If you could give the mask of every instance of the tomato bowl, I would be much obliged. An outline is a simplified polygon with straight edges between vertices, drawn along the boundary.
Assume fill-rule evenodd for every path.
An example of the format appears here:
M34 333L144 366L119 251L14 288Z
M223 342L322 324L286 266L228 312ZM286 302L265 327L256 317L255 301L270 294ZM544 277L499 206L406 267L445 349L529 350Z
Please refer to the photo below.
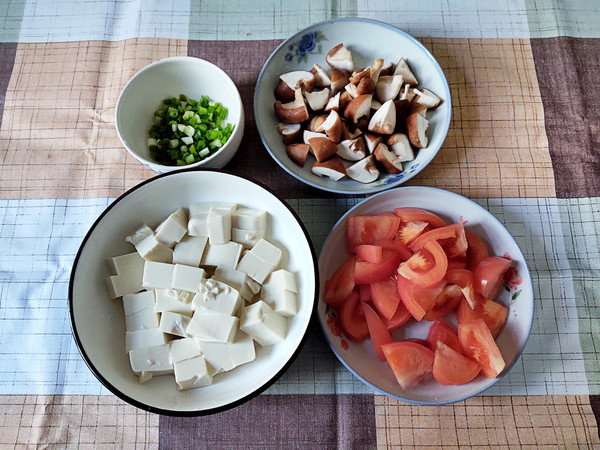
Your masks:
M458 402L481 393L500 381L514 365L523 351L531 330L534 312L534 299L532 281L524 255L513 237L500 221L484 208L469 199L448 191L426 187L400 187L371 196L348 211L336 224L325 241L319 256L320 294L317 311L323 332L331 348L338 358L356 377L376 391L405 402L417 404L436 405ZM509 260L510 270L492 281L494 267L486 275L483 262L473 271L475 282L480 284L497 282L499 287L493 298L503 312L505 322L501 328L494 329L487 321L464 319L460 320L460 307L453 309L441 318L456 336L458 331L464 351L464 357L472 365L476 364L478 375L463 384L442 383L442 376L463 377L464 373L451 373L444 367L445 372L434 378L435 370L428 370L418 383L408 383L405 388L401 388L391 348L401 349L405 352L428 353L432 361L439 356L431 346L432 334L436 343L440 332L437 322L429 315L418 321L399 283L393 285L401 297L399 308L405 305L410 318L402 325L389 332L394 344L376 346L377 334L369 323L369 335L365 338L359 337L360 321L369 322L369 316L382 305L374 302L374 283L370 284L369 298L363 298L361 290L374 274L359 267L356 261L364 261L357 256L353 267L352 286L356 285L346 302L353 301L359 304L364 300L362 309L335 307L327 295L341 285L334 274L345 273L341 265L351 266L349 247L359 254L352 241L355 231L348 231L349 222L356 223L354 216L385 215L397 208L413 208L426 209L448 224L462 223L468 236L474 234L480 238L480 245L487 249L490 261ZM505 363L493 378L479 359L467 350L463 341L474 329L467 329L481 322ZM469 255L477 253L477 246L469 240ZM420 376L405 367L402 376ZM367 253L361 253L360 257L369 258L370 245L364 245ZM363 237L369 232L366 227L360 230ZM384 246L382 262L385 266L386 251ZM390 263L398 267L400 258ZM396 269L391 279L396 283ZM457 279L452 283L461 284ZM445 275L448 280L449 269Z

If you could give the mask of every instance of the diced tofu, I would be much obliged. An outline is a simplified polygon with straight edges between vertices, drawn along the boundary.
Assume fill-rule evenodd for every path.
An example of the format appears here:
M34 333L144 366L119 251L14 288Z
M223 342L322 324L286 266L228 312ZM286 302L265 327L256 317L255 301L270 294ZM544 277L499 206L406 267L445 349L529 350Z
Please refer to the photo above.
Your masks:
M139 348L129 352L130 363L133 371L138 375L142 374L144 372L151 372L154 376L165 375L173 373L173 366L170 361L169 354L170 344L164 344L162 345Z
M207 217L209 243L212 245L215 244L223 244L229 242L231 239L231 219L232 213L236 210L237 205L233 203L213 203Z
M159 242L154 234L148 236L138 243L135 247L140 256L146 260L168 263L172 263L173 250L169 247Z
M189 211L188 232L190 236L203 236L208 237L208 214L211 207L211 203L197 203L190 206Z
M176 381L179 390L183 390L195 388L212 384L213 377L209 374L209 370L206 361L203 356L197 356L197 357L179 362L174 364L175 381Z
M201 286L198 292L194 297L192 301L192 307L195 311L200 310L204 310L218 312L227 315L235 315L242 305L242 300L238 291L227 284L211 279L207 279Z
M232 241L236 242L242 245L244 248L249 249L253 247L259 240L264 238L266 234L266 230L254 230L246 229L232 228Z
M137 293L124 295L122 299L125 316L127 316L147 308L154 309L155 305L155 292L152 290L148 291L142 291Z
M154 234L153 230L147 225L143 224L130 235L125 238L125 241L130 243L136 246L143 240L147 237Z
M232 241L222 244L210 244L208 245L201 261L201 265L208 266L221 266L234 269L238 263L243 249L242 245Z
M196 310L187 328L187 333L192 336L196 337L200 340L208 342L232 342L239 327L239 320L237 317L217 312L202 309Z
M262 287L263 293L276 292L283 290L287 290L296 293L298 292L297 282L296 275L284 269L280 269L271 273L269 277L265 281Z
M252 253L264 261L273 265L273 266L277 266L280 262L282 257L282 251L278 247L264 239L260 239L257 243L251 250L251 254Z
M190 337L187 337L182 339L177 339L170 342L170 361L174 364L184 360L193 358L201 355L201 350L195 339Z
M141 348L161 345L166 343L165 335L163 333L159 328L150 328L148 329L143 329L135 331L126 332L125 344L126 350L126 354L133 350Z
M237 290L242 298L249 301L253 299L256 293L258 293L260 289L260 285L258 285L244 272L222 266L218 266L215 270L214 274L212 278L213 280L222 282Z
M277 247L264 239L260 239L253 248L243 255L236 269L247 273L253 279L261 285L269 275L280 263L282 256L282 251Z
M276 344L284 340L287 332L287 319L281 315L272 310L270 306L260 299L259 301L243 309L240 320L240 329L248 334L263 347Z
M271 273L263 285L260 296L272 309L285 317L294 316L297 312L297 291L298 291L296 278L294 274L286 270L281 269Z
M232 343L218 343L197 341L197 343L203 355L209 364L214 370L216 374L225 371L231 370L238 366L254 360L256 356L254 342L252 338L242 331L238 331Z
M184 337L188 336L187 335L186 331L191 319L189 316L184 315L172 312L165 312L161 314L160 324L159 327L162 332L176 336Z
M175 245L173 252L173 264L183 264L196 267L199 266L204 253L208 238L204 236L184 236L180 242Z
M146 329L158 328L159 324L158 314L155 313L153 308L147 308L134 313L129 315L125 317L126 330L130 332Z
M144 261L137 252L131 253L107 259L108 268L112 275L105 280L105 284L108 295L112 299L128 294L139 292L143 289L142 283L144 267Z
M205 273L204 269L180 264L175 264L172 276L171 288L191 292L197 292L204 280Z
M156 301L154 307L155 312L160 313L168 311L190 316L193 314L192 303L193 294L189 292L181 291L174 289L157 289L155 292Z
M267 296L264 300L275 312L280 314L285 317L289 317L293 316L297 313L298 307L297 294L294 292L286 290L283 290Z
M251 230L267 230L267 211L244 207L239 207L232 216L232 227L240 229Z
M173 213L163 222L157 228L155 236L157 241L166 246L172 248L176 243L180 242L183 237L187 232L187 213L185 209L181 208Z
M175 266L171 264L159 262L146 261L144 267L142 284L147 289L169 289L172 287L173 271Z

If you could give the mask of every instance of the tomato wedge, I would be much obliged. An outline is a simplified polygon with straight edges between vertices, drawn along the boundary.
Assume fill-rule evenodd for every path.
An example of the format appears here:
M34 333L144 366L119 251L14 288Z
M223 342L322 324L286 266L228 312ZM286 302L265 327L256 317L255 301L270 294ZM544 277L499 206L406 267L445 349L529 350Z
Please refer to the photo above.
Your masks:
M461 288L462 292L469 304L473 308L476 302L475 298L474 283L474 277L473 272L466 269L453 269L447 271L445 278L448 282L457 285Z
M492 299L496 297L497 292L503 281L504 275L511 265L511 260L502 257L494 256L489 256L481 260L474 272L474 286L475 292L481 295L485 298Z
M348 248L351 254L356 246L366 244L372 244L377 241L383 239L392 239L395 235L401 220L397 216L390 214L381 214L379 215L370 215L352 216L348 217L347 236Z
M407 261L400 264L398 271L399 274L408 279L421 286L428 287L439 284L444 277L446 273L448 265L448 260L444 251L439 243L434 240L428 240L423 246L423 248L418 251Z
M355 279L354 274L356 257L351 256L339 267L330 279L325 282L325 292L323 296L323 301L328 304L335 307L341 306L348 297L354 288L355 284Z
M359 292L361 301L366 302L371 302L370 285L368 284L362 284L360 285L359 286Z
M481 373L488 378L495 378L505 369L505 362L497 345L488 327L482 319L477 319L458 324L458 335L461 346L465 355L479 364L481 368Z
M489 256L488 250L486 245L484 241L477 235L471 231L465 230L465 236L467 240L468 245L467 254L467 269L474 271L475 269L483 259Z
M508 317L509 309L500 304L490 299L484 299L479 297L475 308L472 308L466 301L462 300L456 311L457 322L462 323L476 319L481 319L485 322L494 338L497 337L504 326Z
M367 322L369 334L371 338L374 348L379 359L382 361L386 361L381 345L387 344L393 342L391 335L380 317L368 304L362 302L363 311Z
M432 308L435 303L436 298L440 295L444 288L446 283L443 282L436 286L432 287L422 287L401 276L398 276L397 283L398 291L403 304L406 308L417 321L422 320L426 313Z
M355 246L354 250L357 257L361 259L370 263L380 263L382 259L382 247L378 245L366 244Z
M459 286L452 284L447 284L436 299L432 308L425 313L424 320L432 322L439 319L455 310L460 303L463 296L463 294Z
M391 278L389 278L376 282L370 283L370 296L373 303L379 314L385 319L390 320L394 315L401 301L400 298L397 287L397 283L395 279Z
M402 207L400 208L395 208L394 213L405 223L413 221L421 221L426 222L432 227L437 228L446 226L446 222L438 216L431 212L424 209L412 207Z
M451 259L466 259L467 254L468 244L466 237L464 226L465 222L463 222L461 218L458 223L454 224L455 230L455 236L447 239L443 246L448 258Z
M385 325L387 330L391 332L392 331L398 328L409 320L412 316L410 312L406 308L402 302L398 306L398 307L392 318L388 320L382 317L382 319Z
M419 344L411 342L392 342L381 346L384 354L398 382L403 389L408 388L416 384L427 374L433 371L434 353L429 349Z
M452 327L442 320L435 320L430 327L427 339L430 349L435 352L437 347L437 343L441 341L448 346L462 355L462 348L459 341L457 333Z
M398 252L402 261L408 260L413 254L413 253L406 244L405 244L399 239L395 238L393 239L382 239L375 242L374 244L380 246L384 249L392 250Z
M397 232L396 239L400 239L403 243L408 245L415 239L424 231L428 224L427 222L414 220L416 221L405 222L401 223Z
M400 262L400 257L399 253L385 248L382 252L382 262L374 264L359 260L355 261L354 276L356 284L368 284L388 278L394 274Z
M433 367L433 375L437 382L443 385L458 385L467 383L474 379L480 371L479 365L475 362L464 356L439 340L435 353Z
M355 341L362 341L369 335L369 331L363 309L361 305L360 294L356 291L352 291L348 298L343 304L339 310L339 318L340 324L345 334L351 339Z
M416 251L424 247L424 244L429 241L443 241L444 243L448 240L456 237L458 232L459 224L451 224L440 228L436 228L426 232L422 234L418 237L410 244L410 248L414 251Z

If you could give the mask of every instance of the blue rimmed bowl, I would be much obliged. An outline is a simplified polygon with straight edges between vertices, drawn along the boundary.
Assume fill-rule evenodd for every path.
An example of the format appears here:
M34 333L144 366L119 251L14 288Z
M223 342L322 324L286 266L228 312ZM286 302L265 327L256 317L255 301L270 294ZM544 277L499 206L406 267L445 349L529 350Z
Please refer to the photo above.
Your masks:
M451 100L450 91L445 75L435 58L417 39L386 23L363 18L344 18L318 23L298 32L283 42L269 57L259 75L254 96L254 112L256 125L263 143L274 160L291 175L309 185L326 191L344 194L369 194L400 185L415 176L430 163L440 149L447 135L451 118ZM326 53L340 42L351 50L355 67L368 67L377 58L383 58L385 62L396 63L402 56L408 61L422 87L431 90L442 99L442 103L429 114L428 147L419 150L415 160L404 164L404 172L394 175L382 175L374 183L362 184L346 177L337 182L314 174L309 170L315 158L310 155L304 167L300 167L289 159L277 127L278 119L273 108L275 100L274 91L281 74L296 70L310 70L315 63L330 71L325 61Z

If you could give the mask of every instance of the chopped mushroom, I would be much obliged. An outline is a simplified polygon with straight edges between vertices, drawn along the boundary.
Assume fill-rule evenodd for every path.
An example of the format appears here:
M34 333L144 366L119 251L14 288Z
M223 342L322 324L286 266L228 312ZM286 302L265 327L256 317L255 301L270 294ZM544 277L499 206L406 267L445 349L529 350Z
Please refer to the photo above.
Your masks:
M372 94L364 94L353 99L346 107L344 111L344 117L349 120L350 120L355 124L357 124L360 118L364 117L369 118L370 116L370 109L372 98Z
M311 168L311 172L319 176L325 176L330 178L335 181L339 181L343 177L346 175L346 169L341 159L336 155L331 158L325 161L321 162L315 162Z
M295 98L293 102L283 104L279 101L276 101L274 107L276 113L282 122L287 123L301 123L309 119L308 110L304 101L304 98L300 89L296 89L295 94Z
M338 92L343 90L345 86L349 83L349 78L345 73L338 69L333 68L331 78L331 84L332 94L336 94Z
M278 123L278 129L282 137L282 141L286 144L293 142L299 135L302 130L301 128L301 124L297 123L294 124Z
M334 69L338 69L350 73L354 70L352 55L350 51L340 43L329 51L326 57L326 62Z
M306 129L309 131L313 132L317 132L319 133L323 131L321 127L322 123L324 122L327 117L327 115L326 114L323 114L312 117L309 122Z
M398 95L402 87L403 79L399 74L394 76L380 76L375 89L375 95L378 100L383 103L384 102L395 99Z
M332 156L336 154L337 150L337 145L327 137L313 137L308 140L311 150L318 162L322 162L328 159Z
M370 94L374 92L376 87L376 86L372 79L368 77L363 77L360 81L356 88L356 95Z
M339 143L341 138L342 132L342 123L340 117L336 111L331 111L329 115L320 127L334 143Z
M314 76L311 72L307 71L293 71L280 75L279 78L289 86L291 90L301 89L309 92L313 90L315 80Z
M372 117L368 125L368 129L373 132L388 135L393 133L396 126L396 108L394 102L391 100L384 102Z
M382 165L386 172L393 174L401 173L403 170L402 164L399 160L395 153L390 150L384 143L379 143L376 148L373 154L378 162Z
M418 81L416 77L407 62L404 58L400 58L394 69L393 75L402 75L405 83L407 83L412 86L418 85Z
M315 87L329 87L331 84L331 80L329 76L325 70L318 64L314 64L310 72L314 74L314 80Z
M340 142L337 146L337 155L346 160L351 161L358 161L365 158L367 154L366 146L362 137L358 137L353 139L347 139Z
M423 148L427 147L428 143L428 139L426 133L428 126L428 120L422 115L417 112L408 115L406 122L408 131L408 134L411 144L418 148Z
M369 132L365 132L364 137L365 143L369 154L372 154L379 143L382 141L383 137L374 133Z
M286 146L286 153L291 160L295 163L301 167L303 167L306 161L308 154L310 150L310 146L307 144L297 143Z
M304 143L308 144L309 139L311 139L317 137L322 137L327 138L327 135L323 132L315 132L308 130L304 130L303 135L303 139Z
M321 90L314 90L311 92L304 92L304 95L310 107L313 111L318 111L324 109L329 100L330 96L328 87Z
M379 177L380 173L376 166L374 157L375 156L371 155L357 162L346 168L346 172L347 176L359 182L364 183L370 183L374 181Z
M339 111L340 105L340 94L339 92L334 95L334 96L330 98L326 106L325 106L324 110L328 112L333 110L338 111Z
M391 135L386 142L388 148L392 150L396 154L397 158L401 162L405 162L414 160L415 156L411 145L409 139L407 135L403 133L396 133Z
M425 89L418 90L414 88L414 92L417 97L415 100L418 104L419 103L427 108L434 108L438 106L441 102L441 98L429 90Z

